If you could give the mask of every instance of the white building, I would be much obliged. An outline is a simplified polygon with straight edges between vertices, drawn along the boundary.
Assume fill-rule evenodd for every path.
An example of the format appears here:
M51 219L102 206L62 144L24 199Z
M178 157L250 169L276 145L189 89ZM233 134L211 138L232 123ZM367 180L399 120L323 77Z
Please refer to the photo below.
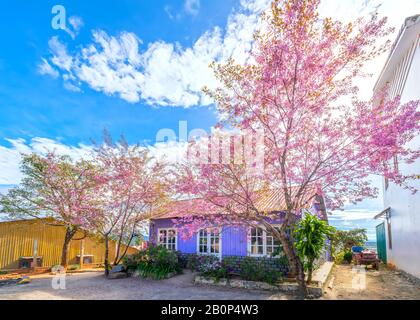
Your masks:
M411 184L419 191L414 194L384 179L383 187L384 197L384 211L374 218L385 218L383 225L379 225L377 229L378 239L378 252L380 248L381 231L385 236L383 244L383 250L386 245L386 260L400 269L420 279L420 159L409 165L399 162L396 155L392 165L404 174L415 174L419 178ZM400 94L402 103L420 99L420 14L406 19L377 82L374 90L379 90L389 83L392 97ZM420 135L408 143L411 148L415 150L420 148Z

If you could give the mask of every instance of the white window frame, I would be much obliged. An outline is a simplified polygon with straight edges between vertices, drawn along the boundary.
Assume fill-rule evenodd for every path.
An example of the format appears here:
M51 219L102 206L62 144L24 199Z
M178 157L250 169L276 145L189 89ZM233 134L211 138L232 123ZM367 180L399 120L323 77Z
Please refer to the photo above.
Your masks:
M162 243L160 240L160 231L165 231L167 232L171 230L175 231L175 250L173 251L177 251L178 249L178 232L176 228L158 228L157 239L157 244L163 246L169 250L173 250L171 249L169 249L167 245L169 245L168 244L167 240L166 243Z
M214 228L208 227L210 228L203 228L198 230L196 235L197 239L197 242L196 251L198 255L212 255L220 257L222 256L222 228ZM211 241L210 240L211 237L209 232L207 232L207 252L203 253L204 252L200 252L200 232L203 230L207 230L209 229L217 229L219 232L219 253L213 253L209 252L209 249L211 245Z
M271 257L271 253L267 253L267 231L265 226L254 226L256 227L251 227L248 229L247 242L247 255L253 257ZM258 228L262 229L263 233L262 237L263 241L262 248L263 246L263 252L262 254L256 253L257 254L252 253L251 246L252 235L251 234L253 228ZM278 224L277 224L272 226L276 228L278 228L282 226ZM274 242L274 238L273 236L273 240Z

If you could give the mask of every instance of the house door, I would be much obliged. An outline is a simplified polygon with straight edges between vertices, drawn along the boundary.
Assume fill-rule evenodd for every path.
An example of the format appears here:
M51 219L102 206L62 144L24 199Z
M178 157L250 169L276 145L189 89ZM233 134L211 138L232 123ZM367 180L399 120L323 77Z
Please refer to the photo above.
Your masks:
M385 226L385 222L382 222L382 223L376 226L377 247L378 256L380 260L381 260L385 263L387 263L387 256L386 245Z

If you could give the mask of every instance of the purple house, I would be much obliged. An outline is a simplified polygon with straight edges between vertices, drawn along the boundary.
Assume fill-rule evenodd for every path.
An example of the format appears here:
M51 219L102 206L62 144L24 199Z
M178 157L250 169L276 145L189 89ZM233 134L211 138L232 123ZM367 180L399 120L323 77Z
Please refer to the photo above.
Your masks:
M181 201L175 204L172 208L157 218L151 220L149 230L149 242L154 245L161 245L171 250L175 250L179 252L183 255L195 254L202 255L213 255L222 259L229 256L251 257L260 258L273 256L280 244L263 226L251 227L239 226L221 225L217 228L205 228L201 229L188 239L183 239L176 227L176 221L190 215L182 211ZM258 201L258 209L262 212L271 212L278 216L277 223L280 226L284 214L285 202L282 192L273 190L266 193L264 197ZM327 218L323 197L314 192L305 196L310 200L304 202L303 209L306 211L319 216L326 220ZM190 201L203 201L199 199L189 200Z

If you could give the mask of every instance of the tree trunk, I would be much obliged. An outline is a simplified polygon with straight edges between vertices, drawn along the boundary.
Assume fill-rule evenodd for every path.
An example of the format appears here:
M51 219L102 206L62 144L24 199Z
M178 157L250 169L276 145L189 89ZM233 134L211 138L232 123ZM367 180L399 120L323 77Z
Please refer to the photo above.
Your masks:
M115 264L113 265L117 265L118 264L120 260L119 258L120 254L120 250L122 243L122 237L120 237L117 243L115 258L113 263Z
M308 295L308 291L305 280L305 276L303 264L297 255L294 246L294 241L293 237L286 232L286 226L284 226L279 230L275 229L272 225L263 220L262 221L263 225L276 236L281 243L283 248L284 253L288 260L289 266L291 268L291 272L295 275L296 280L298 284L298 295L302 298L306 298Z
M130 246L135 234L133 233L131 236L129 241L123 253L119 259L115 261L114 260L114 265L118 265L123 259L126 255L129 247ZM120 251L120 245L119 243L118 252Z
M104 262L105 272L105 276L108 277L109 273L109 243L108 234L106 234L105 237L105 255Z
M122 246L123 233L121 232L117 246L117 250L114 262L114 265L118 265L122 260L125 256L132 241L135 235L135 233L136 225L134 225L132 229L132 230L129 241L123 253L120 258L121 244Z
M73 237L77 230L70 227L67 227L66 229L66 233L64 239L63 247L62 247L61 266L64 266L62 267L67 268L68 264L68 252L70 243Z
M305 280L305 275L303 265L296 253L293 247L293 244L290 244L288 240L286 240L286 245L283 244L283 249L286 256L288 260L291 271L295 274L296 280L298 284L298 293L299 297L304 298L306 298L308 294L308 291Z
M307 283L309 286L312 281L313 265L314 261L312 258L309 262L308 269L308 274Z

